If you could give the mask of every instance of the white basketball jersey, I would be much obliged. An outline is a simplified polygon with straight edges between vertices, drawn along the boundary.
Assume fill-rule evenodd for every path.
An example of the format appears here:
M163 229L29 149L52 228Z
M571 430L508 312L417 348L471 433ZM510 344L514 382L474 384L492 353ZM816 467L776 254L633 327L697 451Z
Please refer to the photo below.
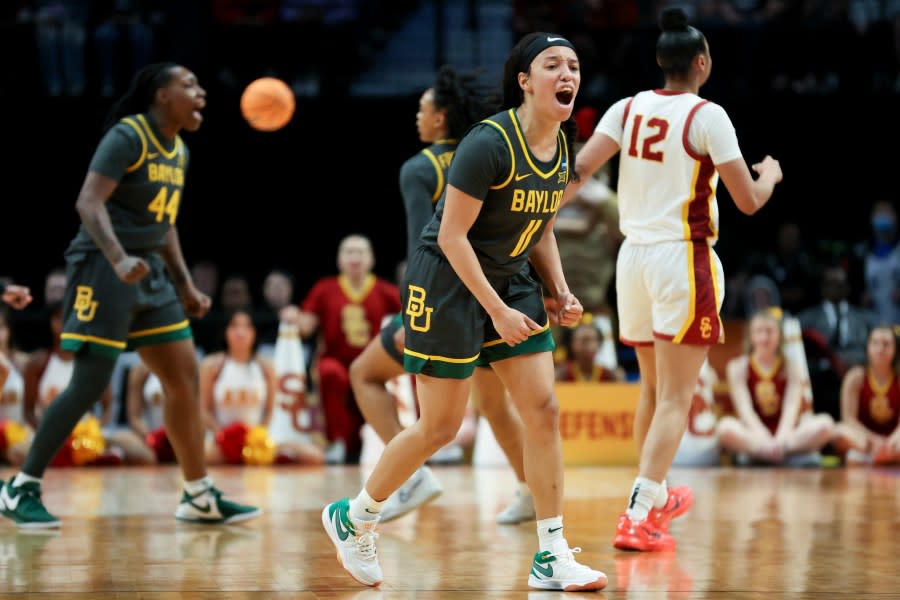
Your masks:
M240 422L253 426L261 423L264 401L267 391L267 383L263 370L256 361L241 363L226 357L223 365L213 385L213 395L216 418L223 425Z
M741 156L734 129L723 109L691 93L655 90L641 92L631 98L618 101L605 115L596 128L617 142L620 147L619 162L618 197L621 230L634 244L652 244L666 241L705 240L714 245L718 236L719 218L715 195L719 175L714 166Z
M24 381L21 375L14 365L10 364L10 369L9 374L3 388L0 392L0 421L6 420L24 424L23 404L24 392Z
M163 410L164 396L163 388L159 379L152 371L145 380L142 390L144 402L143 419L149 431L154 431L164 426Z
M51 354L39 381L38 388L38 396L35 408L35 414L39 418L57 396L69 383L73 370L74 360L65 360L55 353Z

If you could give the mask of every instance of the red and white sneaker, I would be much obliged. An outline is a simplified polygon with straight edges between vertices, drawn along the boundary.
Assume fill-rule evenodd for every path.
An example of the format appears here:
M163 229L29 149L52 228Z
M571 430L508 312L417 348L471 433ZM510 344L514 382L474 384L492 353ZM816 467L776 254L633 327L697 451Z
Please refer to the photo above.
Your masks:
M654 521L648 519L634 524L626 513L619 516L613 544L615 548L622 550L632 550L646 552L674 551L676 547L675 539L668 533L660 530Z
M678 486L669 489L667 503L661 508L653 508L648 515L648 521L653 522L657 529L662 532L668 533L670 521L686 513L693 503L693 497L691 489L687 486Z

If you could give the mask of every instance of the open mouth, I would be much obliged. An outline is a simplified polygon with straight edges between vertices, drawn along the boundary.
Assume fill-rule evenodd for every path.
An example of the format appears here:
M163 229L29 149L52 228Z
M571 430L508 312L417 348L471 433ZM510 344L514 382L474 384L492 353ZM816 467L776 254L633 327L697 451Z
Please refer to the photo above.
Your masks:
M562 104L567 105L571 103L574 98L574 91L570 90L564 90L556 93L556 97L558 101Z

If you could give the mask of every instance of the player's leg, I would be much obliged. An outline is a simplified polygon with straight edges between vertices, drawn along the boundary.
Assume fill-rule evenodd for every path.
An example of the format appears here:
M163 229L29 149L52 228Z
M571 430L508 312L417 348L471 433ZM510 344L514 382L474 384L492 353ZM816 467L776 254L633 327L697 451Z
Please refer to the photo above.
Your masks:
M534 498L539 548L534 557L528 586L543 589L553 589L570 591L603 589L607 583L606 575L577 562L564 535L562 507L564 479L562 445L559 429L559 408L554 391L555 380L552 353L548 351L539 351L491 362L492 367L505 386L520 415L523 426L523 455L524 471ZM533 337L532 343L538 342L539 335ZM550 336L549 330L542 335Z
M470 389L470 379L450 379L417 375L417 383L420 411L419 419L397 435L389 442L361 492L353 499L345 498L326 506L322 513L323 526L337 549L340 563L358 582L375 587L382 581L382 572L378 563L373 534L382 508L386 501L434 452L454 439L464 417Z
M501 380L491 368L477 368L473 374L473 396L476 400L479 411L487 420L498 443L515 473L518 482L514 500L496 516L499 524L514 524L535 519L534 499L526 482L523 456L524 427L518 413L512 403Z
M392 379L404 373L402 362L398 362L385 348L380 336L371 340L363 351L351 364L349 372L353 394L366 423L370 425L385 444L402 431L403 427L399 419L396 399L388 392L385 384Z
M398 315L383 327L378 337L372 340L350 366L350 378L354 396L364 418L380 438L386 444L404 429L399 419L397 401L385 386L387 382L405 373L397 341L404 337L402 322ZM404 515L439 496L444 491L438 479L427 465L422 465L386 501L381 512L381 522L388 522Z
M54 400L43 414L19 473L0 489L0 506L3 514L16 522L20 528L44 528L61 526L61 522L46 510L41 500L41 481L45 470L80 419L86 414L97 401L109 382L115 362L115 357L95 355L85 351L76 354L71 378L68 385Z
M200 413L198 386L198 370L194 343L188 332L188 337L160 343L149 343L138 348L140 357L150 370L157 375L165 392L163 410L166 431L185 480L183 497L175 514L177 519L197 522L230 523L246 520L262 513L259 509L229 501L221 497L221 493L213 484L212 478L207 475L202 421Z

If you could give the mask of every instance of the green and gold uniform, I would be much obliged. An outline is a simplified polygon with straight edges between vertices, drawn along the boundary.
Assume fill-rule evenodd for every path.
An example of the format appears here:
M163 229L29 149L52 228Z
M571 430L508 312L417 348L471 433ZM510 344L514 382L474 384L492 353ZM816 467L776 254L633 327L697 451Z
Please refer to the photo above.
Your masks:
M557 211L568 179L569 157L564 133L559 131L556 156L549 162L538 161L531 153L514 110L497 114L475 125L460 143L448 174L448 183L483 202L479 214L467 235L486 277L507 305L518 310L544 326L531 334L528 340L513 347L508 346L494 329L490 318L456 273L437 244L444 200L440 201L434 216L422 232L421 243L409 259L403 296L406 343L403 365L407 371L438 377L463 378L470 376L475 367L518 355L554 350L554 344L544 306L540 284L530 274L527 262L530 252Z
M129 255L141 256L147 263L151 271L140 281L132 285L121 280L82 224L66 251L67 287L64 303L64 321L61 344L63 350L78 351L85 346L92 353L114 358L123 350L192 337L190 326L159 251L178 215L189 158L188 148L178 135L174 141L166 140L155 127L147 114L138 114L124 118L107 132L100 142L88 169L119 182L106 204L114 233Z
M454 139L440 139L406 160L400 169L399 184L404 205L407 227L407 257L411 256L418 244L422 230L434 214L436 204L443 194L446 185L447 175L458 141ZM397 349L393 339L395 333L404 326L399 312L380 331L381 343L386 352L400 364L403 365L403 356Z

